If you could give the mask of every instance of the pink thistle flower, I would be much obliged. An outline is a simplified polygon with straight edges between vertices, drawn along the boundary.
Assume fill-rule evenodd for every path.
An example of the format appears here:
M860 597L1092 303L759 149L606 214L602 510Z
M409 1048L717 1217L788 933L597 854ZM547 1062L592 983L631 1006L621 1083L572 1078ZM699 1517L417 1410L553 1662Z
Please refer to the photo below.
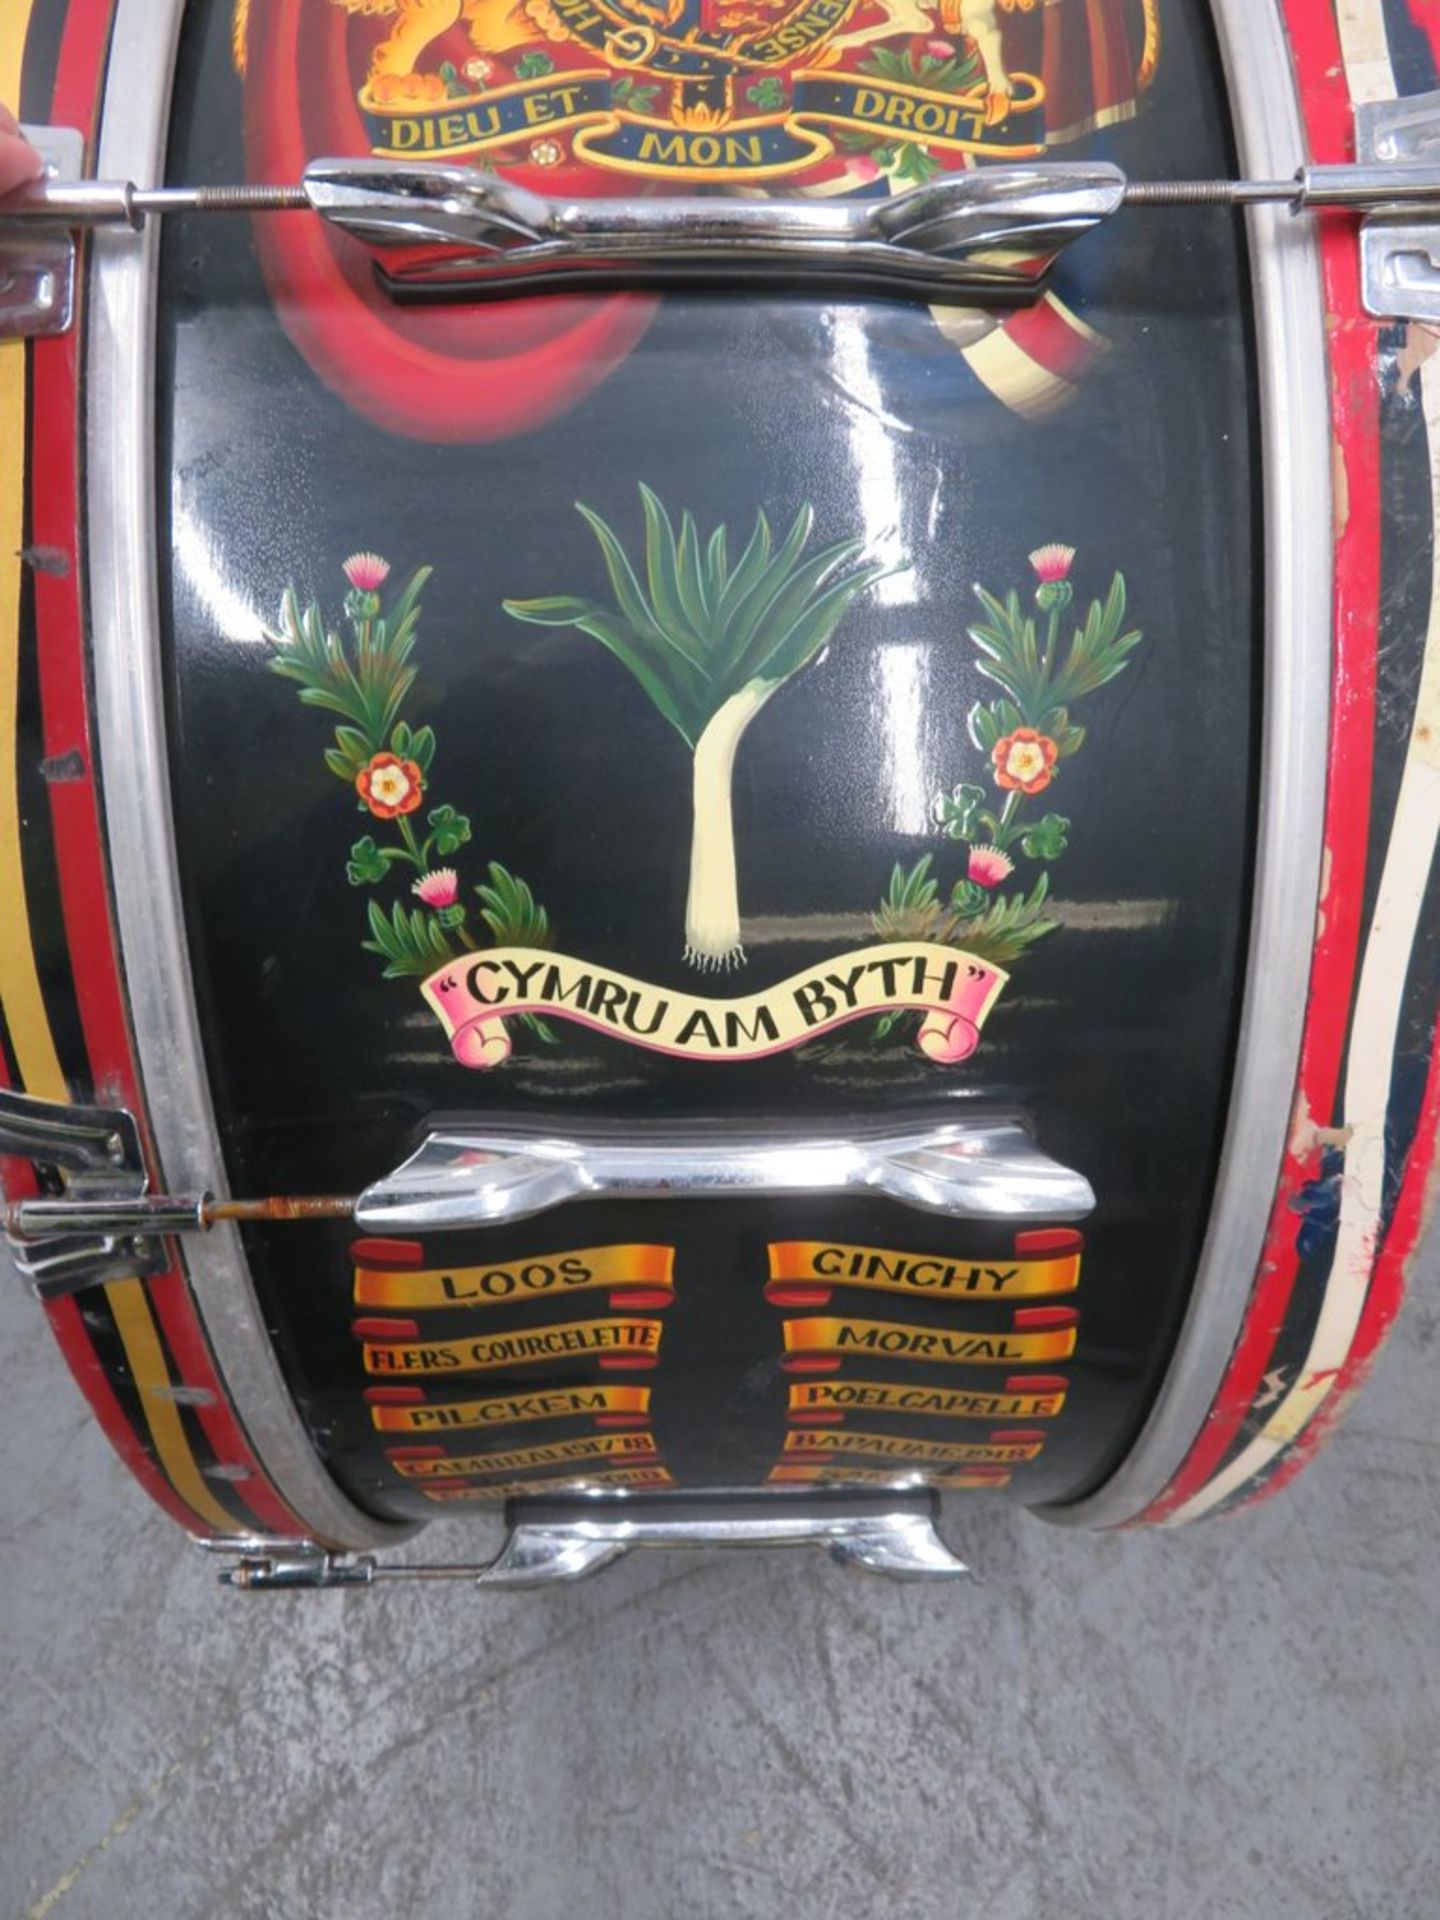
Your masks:
M926 41L924 51L937 59L944 60L951 58L957 52L954 44L948 40L937 38Z
M443 868L425 874L413 883L412 891L425 905L435 909L443 909L454 905L458 896L458 878L454 869Z
M967 877L974 883L987 889L993 889L1013 873L1015 864L1004 852L993 846L979 846L971 849L968 862Z
M1067 581L1076 551L1073 547L1059 543L1050 543L1035 550L1029 556L1029 560L1040 582L1047 585Z
M372 552L362 551L352 555L343 564L343 570L352 587L358 592L377 593L388 577L390 570L389 562Z
M849 170L852 178L863 183L871 183L880 177L881 170L875 161L868 156L858 156L850 162Z

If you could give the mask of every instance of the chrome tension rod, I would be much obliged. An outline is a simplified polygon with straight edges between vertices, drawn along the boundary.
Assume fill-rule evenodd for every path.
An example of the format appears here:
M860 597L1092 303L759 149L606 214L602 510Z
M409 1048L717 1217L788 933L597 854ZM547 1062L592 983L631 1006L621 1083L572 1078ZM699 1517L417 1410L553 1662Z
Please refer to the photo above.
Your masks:
M909 1485L870 1495L807 1491L803 1505L790 1493L755 1495L687 1493L535 1496L506 1502L507 1540L494 1560L483 1564L419 1564L378 1561L372 1554L350 1557L309 1539L250 1536L200 1538L201 1550L231 1560L218 1577L225 1586L256 1592L288 1592L370 1587L389 1582L462 1582L482 1590L556 1586L591 1576L635 1550L718 1548L821 1548L838 1567L908 1580L958 1580L969 1571L944 1543L939 1530L940 1501L934 1490Z
M397 301L494 299L553 289L589 291L681 285L796 286L828 282L855 291L972 305L1034 300L1063 250L1125 208L1282 208L1296 215L1331 212L1359 216L1365 304L1375 317L1440 319L1440 92L1357 109L1355 164L1306 165L1288 179L1133 180L1106 162L1022 162L945 174L904 192L863 198L684 196L648 198L546 197L487 171L428 158L331 158L314 160L295 183L155 187L79 178L83 142L63 129L34 129L48 173L0 201L0 257L10 274L0 285L0 334L64 330L73 315L75 232L104 226L141 230L148 220L178 213L265 214L311 211L384 255L376 264L379 283Z
M203 1232L222 1222L297 1223L352 1219L363 1233L425 1235L510 1224L574 1200L702 1199L870 1193L928 1212L1016 1228L1087 1216L1096 1199L1086 1178L1043 1153L1017 1118L1000 1115L900 1125L853 1124L824 1134L780 1134L731 1128L647 1130L619 1136L610 1128L572 1133L507 1131L478 1123L431 1133L409 1159L358 1194L229 1199L152 1192L135 1117L123 1110L69 1106L0 1088L0 1152L50 1170L52 1192L0 1202L0 1225L18 1269L41 1297L59 1297L140 1264L160 1271L167 1237Z
M251 214L315 211L333 217L320 189L345 172L358 180L375 174L375 163L317 160L300 183L228 184L143 188L130 181L38 181L0 198L0 224L9 227L61 227L71 230L120 225L140 230L147 218L178 214ZM1120 205L1145 208L1288 206L1292 212L1345 211L1356 214L1426 210L1440 213L1440 165L1422 167L1408 163L1392 165L1309 165L1287 179L1210 179L1139 181L1118 174ZM1024 170L1039 184L1048 176L1063 184L1064 166L1039 164ZM523 199L553 208L609 203L562 202L523 192ZM744 203L752 217L763 216L765 207L785 202ZM710 209L721 202L680 200L673 204ZM425 171L428 180L444 179L437 169ZM470 170L450 169L462 181ZM504 187L487 174L491 187Z

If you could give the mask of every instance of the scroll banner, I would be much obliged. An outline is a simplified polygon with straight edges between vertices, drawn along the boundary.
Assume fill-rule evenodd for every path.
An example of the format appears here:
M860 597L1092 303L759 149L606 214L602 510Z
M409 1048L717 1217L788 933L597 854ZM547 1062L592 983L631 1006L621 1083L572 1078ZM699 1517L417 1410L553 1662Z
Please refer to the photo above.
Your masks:
M461 1479L493 1473L514 1474L531 1468L601 1459L640 1459L651 1465L657 1450L653 1436L647 1432L592 1435L547 1445L481 1454L393 1460L392 1464L403 1476L420 1479Z
M789 109L778 114L747 114L717 128L682 127L672 118L628 111L607 71L576 69L527 80L423 110L381 111L369 106L363 118L373 153L388 157L484 154L538 137L572 132L575 159L605 169L657 178L759 181L800 172L824 162L835 152L835 132L881 133L888 142L921 142L936 152L1018 159L1042 155L1044 141L1028 137L1022 116L1042 105L1044 89L1034 76L1011 74L1011 111L1002 127L986 127L986 89L955 93L826 69L803 69L793 76ZM733 65L729 60L677 45L668 68L677 82ZM789 23L787 45L758 43L760 59L778 63L804 52L806 43ZM646 64L657 75L668 67L663 47Z
M1066 1398L1063 1390L1045 1393L989 1393L880 1382L825 1379L793 1383L789 1390L789 1410L792 1416L827 1414L839 1419L850 1411L919 1415L925 1417L983 1419L1048 1418L1061 1412Z
M777 1304L824 1304L823 1298L804 1302L793 1296L794 1284L826 1291L835 1286L877 1290L926 1298L1001 1298L1062 1293L1077 1289L1080 1275L1079 1250L1059 1257L1021 1258L975 1262L950 1256L829 1243L786 1241L767 1245L770 1279L767 1295Z
M538 1479L524 1479L481 1486L426 1486L418 1490L428 1499L434 1501L496 1501L533 1494L552 1494L574 1488L589 1488L596 1485L611 1487L667 1487L674 1484L670 1474L664 1467L638 1467L619 1469L597 1469L582 1476L551 1476Z
M616 1318L567 1323L521 1333L508 1333L474 1339L421 1343L364 1341L363 1351L365 1371L377 1375L416 1374L497 1370L578 1357L597 1357L602 1365L653 1365L660 1346L664 1323L650 1318Z
M784 1343L787 1355L882 1356L898 1360L960 1364L1005 1364L1066 1359L1073 1354L1077 1336L1073 1325L1030 1331L992 1332L961 1332L864 1319L818 1317L784 1321Z
M897 1481L897 1471L822 1464L805 1464L787 1461L774 1467L768 1476L768 1483L777 1485L818 1484L874 1485L894 1488ZM976 1468L943 1473L905 1474L906 1485L919 1481L923 1486L943 1489L985 1489L1006 1487L1013 1477L1010 1472L997 1469Z
M648 1244L619 1244L532 1256L484 1267L457 1269L383 1269L361 1266L355 1270L354 1304L375 1308L434 1308L501 1305L598 1288L640 1289L673 1297L674 1247ZM669 1303L658 1296L633 1303L653 1310Z
M786 1434L783 1450L785 1455L811 1459L820 1454L851 1454L870 1459L949 1464L1002 1465L1033 1460L1041 1453L1043 1441L1034 1439L967 1443L931 1442L882 1433L823 1430L814 1432Z
M428 1434L467 1429L481 1429L572 1417L643 1417L649 1414L651 1391L648 1387L596 1385L546 1390L477 1400L409 1405L373 1405L370 1410L373 1424L379 1431Z
M854 950L750 995L726 999L661 988L567 955L520 947L492 948L451 961L424 980L420 989L450 1038L453 1054L463 1066L480 1069L498 1066L512 1052L507 1023L523 1015L576 1022L630 1044L680 1058L732 1062L756 1059L790 1050L854 1021L891 1012L915 1012L922 1016L917 1043L930 1060L948 1065L964 1061L976 1050L982 1025L1009 975L967 953L931 942L899 942Z

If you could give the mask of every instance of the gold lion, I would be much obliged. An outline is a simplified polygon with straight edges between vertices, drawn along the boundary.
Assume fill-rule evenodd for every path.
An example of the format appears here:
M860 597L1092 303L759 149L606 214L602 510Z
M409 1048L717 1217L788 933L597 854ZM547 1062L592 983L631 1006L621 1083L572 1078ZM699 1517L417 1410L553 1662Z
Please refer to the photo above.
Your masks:
M415 67L429 45L464 18L473 44L482 52L502 52L540 37L558 41L570 37L548 0L331 0L353 14L397 17L393 32L374 52L366 88L377 105L432 102L446 98L446 86L438 75L416 74ZM232 23L232 53L235 70L243 77L246 71L251 0L234 0Z
M447 96L446 82L436 73L421 73L416 70L428 47L462 20L478 53L503 53L541 38L559 42L570 37L548 0L331 0L352 14L394 17L394 27L373 53L366 88L368 97L377 107L439 103Z

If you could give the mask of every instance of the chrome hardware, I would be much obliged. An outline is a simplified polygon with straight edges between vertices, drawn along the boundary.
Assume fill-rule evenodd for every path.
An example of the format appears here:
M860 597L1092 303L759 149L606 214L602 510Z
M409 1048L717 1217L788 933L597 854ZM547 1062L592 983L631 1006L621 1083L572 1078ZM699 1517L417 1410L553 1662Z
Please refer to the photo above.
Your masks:
M351 1196L277 1196L256 1200L214 1200L208 1193L176 1196L151 1193L135 1120L123 1110L68 1105L0 1089L0 1155L26 1159L64 1174L63 1191L7 1201L0 1185L0 1222L19 1270L42 1298L59 1297L115 1277L163 1272L169 1263L161 1242L168 1236L208 1231L218 1221L292 1222L352 1217L355 1203Z
M162 1273L168 1265L161 1242L132 1229L111 1233L74 1231L68 1221L65 1228L49 1237L31 1237L8 1230L5 1239L17 1271L40 1300L59 1299L112 1280Z
M121 1110L51 1102L0 1088L0 1156L16 1156L59 1171L64 1177L64 1194L12 1202L5 1210L6 1237L17 1268L41 1299L57 1298L116 1277L162 1272L166 1264L159 1236L194 1226L199 1216L200 1202L175 1202L150 1195L138 1131L133 1116Z
M38 231L8 231L0 219L0 338L42 337L67 332L73 320L76 243L67 226L47 224ZM84 137L73 129L27 126L22 130L46 162L47 172L33 187L21 191L33 196L78 179L84 160Z
M1366 311L1375 317L1440 322L1440 231L1433 197L1428 203L1428 218L1417 218L1412 194L1395 194L1386 206L1369 212L1360 227L1362 296ZM1356 107L1356 150L1360 164L1349 170L1359 181L1380 176L1436 180L1440 175L1440 92L1396 100L1363 104Z
M488 1226L524 1219L576 1198L695 1199L875 1192L927 1212L1013 1224L1080 1218L1092 1211L1096 1200L1087 1179L1042 1153L1016 1118L975 1119L885 1128L865 1124L809 1137L705 1124L624 1133L606 1129L568 1135L460 1125L430 1134L410 1159L358 1196L281 1196L260 1200L215 1200L209 1196L150 1193L134 1120L118 1110L70 1107L0 1090L0 1155L12 1154L64 1172L64 1191L6 1202L0 1214L16 1263L42 1297L57 1297L121 1274L164 1271L164 1238L207 1230L218 1221L290 1222L351 1217L364 1232L425 1234Z
M62 1169L70 1176L66 1187L77 1196L128 1194L143 1191L144 1176L138 1131L132 1116L123 1110L64 1104L0 1088L0 1154L22 1157Z
M933 301L1019 301L1036 296L1062 248L1122 208L1281 206L1298 215L1329 211L1364 214L1361 241L1366 306L1377 318L1440 318L1440 93L1356 108L1357 164L1304 166L1287 179L1132 181L1110 164L1042 163L958 172L895 196L851 199L757 198L562 199L542 197L480 170L399 160L339 158L315 160L295 183L144 187L127 180L80 180L80 136L56 129L26 129L53 164L49 175L0 199L0 335L63 331L71 319L75 231L100 226L140 229L148 218L175 213L314 213L388 253L379 278L396 299L500 298L549 288L834 282ZM404 263L405 247L454 248L450 258Z
M960 1218L1020 1221L1080 1218L1093 1210L1096 1200L1087 1179L1042 1153L1017 1120L957 1121L881 1131L864 1127L806 1137L708 1127L653 1129L627 1137L610 1132L565 1137L478 1126L431 1133L411 1159L359 1195L355 1220L365 1233L420 1234L513 1222L577 1198L688 1199L878 1192L912 1207Z
M477 1584L488 1587L545 1585L578 1579L604 1568L635 1548L745 1548L819 1546L841 1567L906 1579L951 1579L964 1577L970 1570L946 1548L937 1531L938 1501L933 1494L915 1498L889 1495L877 1502L851 1501L792 1515L773 1502L716 1502L712 1512L668 1513L662 1501L633 1502L633 1511L593 1513L582 1510L516 1518L502 1553L478 1576Z
M164 1235L205 1230L205 1201L203 1197L177 1198L154 1195L78 1198L68 1193L63 1197L23 1200L10 1212L14 1231L23 1240L40 1240L50 1235L82 1233L104 1235Z
M313 1540L265 1536L198 1538L196 1543L204 1552L236 1556L233 1564L220 1570L220 1583L234 1588L267 1591L314 1591L374 1584L377 1568L371 1555L350 1556L331 1551Z
M463 1581L482 1589L543 1587L572 1582L597 1572L636 1549L822 1547L838 1566L908 1580L958 1579L970 1571L939 1538L937 1495L924 1491L857 1496L829 1495L797 1511L793 1495L747 1496L716 1495L604 1496L510 1502L506 1509L508 1535L499 1555L486 1564L397 1564L334 1553L315 1541L260 1537L200 1539L202 1550L236 1559L220 1573L221 1584L256 1591L316 1590L369 1586L388 1581Z
M391 291L460 290L470 296L526 292L559 279L611 285L692 282L842 279L889 291L951 300L1034 295L1063 247L1113 214L1124 200L1125 176L1110 164L992 168L955 174L890 198L857 200L788 198L557 199L540 196L479 170L378 159L369 162L321 160L308 166L303 183L311 206L328 220L379 248L442 244L465 249L464 257L413 269L391 267L384 279Z

